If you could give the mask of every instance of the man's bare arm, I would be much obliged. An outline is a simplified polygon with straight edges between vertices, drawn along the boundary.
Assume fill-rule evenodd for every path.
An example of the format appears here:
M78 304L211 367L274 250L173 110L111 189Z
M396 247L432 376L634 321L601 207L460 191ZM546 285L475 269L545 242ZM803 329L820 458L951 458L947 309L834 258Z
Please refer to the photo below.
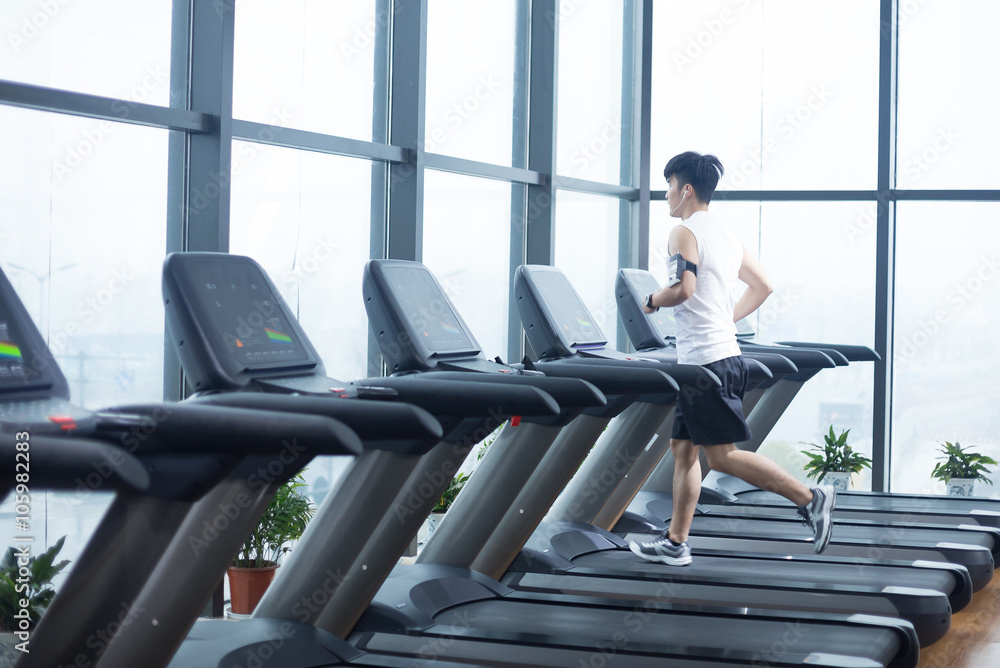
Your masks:
M758 309L773 291L773 285L767 273L757 260L744 248L743 259L738 276L748 287L735 305L734 314L734 322L741 320Z
M652 301L654 307L671 307L682 303L688 299L694 294L697 283L697 277L691 271L686 271L681 274L681 282L673 286L662 288L653 294ZM687 261L697 265L698 251L697 242L690 230L682 225L677 225L671 231L668 242L668 253L672 255L679 253ZM645 308L645 312L653 312Z

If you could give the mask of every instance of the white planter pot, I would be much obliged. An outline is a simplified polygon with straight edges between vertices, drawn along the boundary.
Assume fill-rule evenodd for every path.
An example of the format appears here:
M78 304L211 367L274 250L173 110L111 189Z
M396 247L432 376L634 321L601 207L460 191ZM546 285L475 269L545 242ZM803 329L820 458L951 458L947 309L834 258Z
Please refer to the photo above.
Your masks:
M851 472L827 472L823 479L823 483L831 485L838 492L845 492L849 490L851 486Z
M973 496L976 479L952 478L947 485L947 492L949 496L960 496L969 497Z
M418 533L418 549L423 547L430 538L436 528L445 516L445 513L431 513L421 527Z

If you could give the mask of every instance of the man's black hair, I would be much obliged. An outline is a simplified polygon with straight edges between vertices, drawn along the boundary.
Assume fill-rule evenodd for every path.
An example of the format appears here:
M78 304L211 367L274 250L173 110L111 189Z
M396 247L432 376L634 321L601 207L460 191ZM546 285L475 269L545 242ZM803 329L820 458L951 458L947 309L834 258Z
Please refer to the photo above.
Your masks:
M724 172L724 168L717 157L709 154L703 155L692 151L688 151L677 155L670 159L664 168L664 176L668 181L671 176L676 176L679 185L690 184L699 200L706 204L710 202L720 178Z

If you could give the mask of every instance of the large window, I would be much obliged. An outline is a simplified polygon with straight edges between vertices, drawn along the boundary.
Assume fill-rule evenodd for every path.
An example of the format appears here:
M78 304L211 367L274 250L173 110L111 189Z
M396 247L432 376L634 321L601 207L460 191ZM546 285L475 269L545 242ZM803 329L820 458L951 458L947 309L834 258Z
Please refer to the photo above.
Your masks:
M894 373L895 391L893 418L894 439L892 477L894 489L898 491L944 493L944 485L930 478L941 442L957 442L1000 460L1000 393L994 380L1000 372L1000 315L995 307L1000 301L1000 254L994 250L1000 243L1000 203L899 203L898 207L897 266ZM979 482L976 493L997 495L996 488ZM1000 473L994 471L993 482L1000 482Z
M125 0L104 0L98 12L92 4L55 0L48 2L36 0L5 0L0 18L0 79L15 81L122 99L132 102L164 105L168 103L170 83L170 58L171 0L147 0L140 2ZM128 106L115 113L126 114Z
M389 20L386 15L376 15L376 1L326 2L319 0L289 0L280 2L241 2L236 12L233 102L233 115L240 119L361 139L372 139L373 84L375 56L380 47L379 34L388 30Z
M872 189L876 181L876 150L879 24L878 3L854 0L833 5L782 0L759 2L717 0L697 3L655 3L654 16L651 161L654 179L668 158L686 149L717 154L728 169L720 187L727 189Z
M559 51L557 141L557 173L566 176L616 184L622 181L620 171L622 131L623 2L618 0L599 2L559 2Z
M947 3L901 2L899 22L899 66L898 71L899 103L896 187L922 189L947 188L999 188L1000 182L992 159L1000 150L1000 139L995 120L1000 104L1000 91L992 74L1000 70L1000 53L996 48L993 28L1000 20L1000 4L987 0L955 0Z
M515 3L483 3L464 0L432 0L429 5L427 51L427 88L424 144L426 151L509 166L512 161L513 96L515 88Z
M764 203L761 208L761 261L770 274L776 289L757 313L759 338L765 341L799 341L874 346L874 272L875 234L855 232L858 221L874 217L874 203L808 203ZM822 443L822 436L832 425L837 433L849 428L851 447L870 456L872 448L874 364L856 361L848 366L826 369L806 382L765 441L760 451L782 462L805 481L802 471L804 443ZM856 489L870 489L870 472L866 469L854 482Z

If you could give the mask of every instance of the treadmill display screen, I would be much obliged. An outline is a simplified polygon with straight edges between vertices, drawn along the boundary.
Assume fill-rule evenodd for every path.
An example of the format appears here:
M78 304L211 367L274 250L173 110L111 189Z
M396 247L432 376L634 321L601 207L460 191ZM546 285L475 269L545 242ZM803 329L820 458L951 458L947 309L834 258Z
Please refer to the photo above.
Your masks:
M191 265L191 279L196 291L196 298L201 300L229 352L238 363L248 368L281 366L310 360L306 350L299 342L295 327L286 316L278 300L271 290L268 282L255 266L230 263L206 263Z
M532 277L544 306L551 314L560 333L573 346L605 344L607 340L595 322L591 314L566 277L559 271L534 271Z
M676 338L676 323L672 308L661 308L652 314L647 314L647 319L655 329L658 337L662 340ZM661 287L653 275L648 272L636 273L628 274L639 301L644 300L645 296L658 291Z
M43 359L26 348L26 342L16 322L10 319L8 310L0 303L0 390L21 389L42 385L51 385L52 381L38 367L44 368Z
M433 353L479 352L478 346L472 342L459 318L431 274L421 267L386 266L384 274L403 312L419 341Z

